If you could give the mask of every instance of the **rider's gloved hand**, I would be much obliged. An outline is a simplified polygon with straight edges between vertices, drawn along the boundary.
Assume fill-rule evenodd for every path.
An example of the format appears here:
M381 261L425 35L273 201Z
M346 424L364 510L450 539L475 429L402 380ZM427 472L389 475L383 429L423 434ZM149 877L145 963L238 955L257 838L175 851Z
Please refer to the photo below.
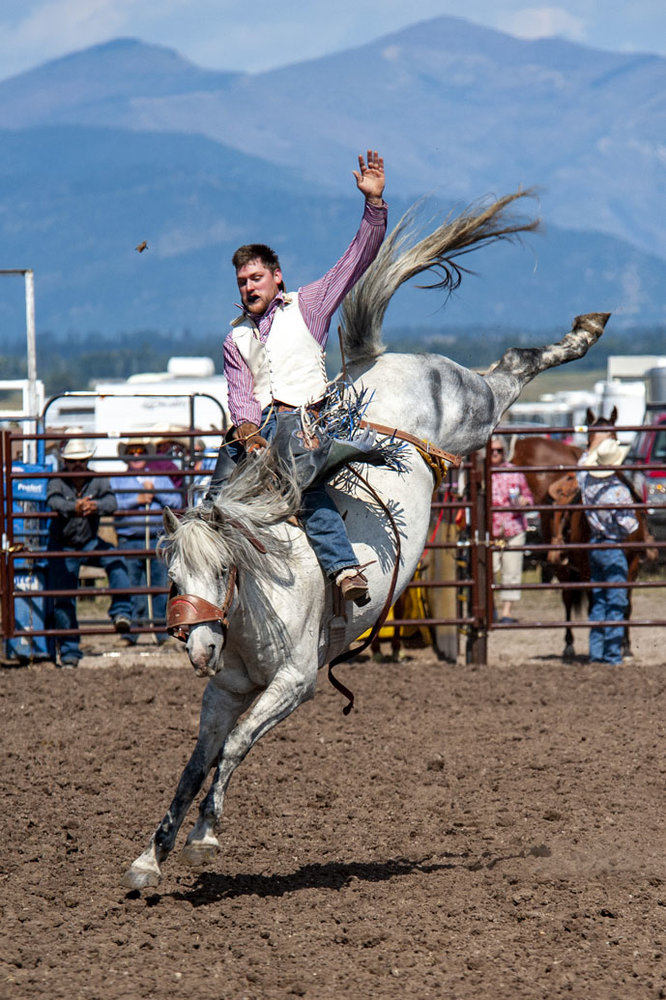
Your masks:
M252 422L247 421L236 427L234 436L245 448L248 454L260 448L268 447L268 442L260 435L258 425Z

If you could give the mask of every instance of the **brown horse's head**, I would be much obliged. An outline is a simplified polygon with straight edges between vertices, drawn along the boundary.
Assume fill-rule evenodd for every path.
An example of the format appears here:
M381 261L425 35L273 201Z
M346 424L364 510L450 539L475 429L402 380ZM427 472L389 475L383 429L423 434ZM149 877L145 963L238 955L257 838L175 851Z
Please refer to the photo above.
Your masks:
M588 429L587 440L587 449L590 451L597 447L604 440L608 438L616 438L615 424L618 416L617 407L613 407L610 415L607 419L600 415L597 418L591 408L587 408L586 419Z

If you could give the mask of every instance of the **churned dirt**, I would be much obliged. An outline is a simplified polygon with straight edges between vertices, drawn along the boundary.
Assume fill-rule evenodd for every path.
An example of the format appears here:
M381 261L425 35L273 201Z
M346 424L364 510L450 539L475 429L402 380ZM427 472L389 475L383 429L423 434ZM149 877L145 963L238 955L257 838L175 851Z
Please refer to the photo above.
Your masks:
M584 663L585 630L579 630L579 659L572 665L560 661L561 633L531 629L491 635L488 667L439 662L430 649L409 649L403 663L374 663L368 657L339 669L339 675L356 693L356 710L344 718L343 701L321 674L318 696L260 741L231 781L221 837L224 849L208 870L187 869L174 851L158 890L127 892L120 879L164 813L194 742L202 687L181 650L142 644L129 654L110 637L83 640L86 654L78 670L60 670L49 664L0 669L3 747L0 957L2 998L230 998L234 1000L422 998L610 998L642 1000L666 996L666 878L665 789L666 647L664 629L636 629L634 662L606 669ZM641 613L663 618L661 593L641 594ZM530 612L528 599L515 612Z

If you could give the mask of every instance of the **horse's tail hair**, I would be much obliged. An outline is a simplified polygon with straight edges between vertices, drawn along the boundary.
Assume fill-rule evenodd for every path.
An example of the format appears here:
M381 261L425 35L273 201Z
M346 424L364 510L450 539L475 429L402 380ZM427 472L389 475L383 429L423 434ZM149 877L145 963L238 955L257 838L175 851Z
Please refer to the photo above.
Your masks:
M344 299L341 309L341 331L343 348L348 361L373 360L385 351L381 336L383 319L390 300L401 284L425 271L432 271L439 279L422 287L443 289L449 294L459 286L466 269L456 262L456 258L482 245L500 240L514 240L520 233L536 231L541 220L513 217L508 209L517 199L536 196L531 188L504 196L490 204L477 203L469 206L456 217L448 216L445 222L419 241L413 242L418 235L415 219L424 201L416 202L402 217L384 241L374 262Z

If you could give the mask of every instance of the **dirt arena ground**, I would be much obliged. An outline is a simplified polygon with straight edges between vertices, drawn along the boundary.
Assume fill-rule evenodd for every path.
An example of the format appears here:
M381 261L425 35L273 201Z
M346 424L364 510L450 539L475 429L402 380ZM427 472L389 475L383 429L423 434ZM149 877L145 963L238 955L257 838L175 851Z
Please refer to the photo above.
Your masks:
M511 1000L569 997L633 1000L666 997L666 836L664 829L666 658L664 630L635 630L635 661L604 669L584 663L585 630L578 630L579 661L563 665L560 633L527 631L492 634L488 667L439 662L429 649L411 650L401 665L359 661L338 671L356 693L356 710L344 718L342 699L321 675L317 697L260 742L231 781L221 839L225 848L208 871L189 870L174 851L158 890L127 892L120 883L125 867L141 851L166 808L194 741L202 686L181 651L142 644L132 654L116 649L113 638L88 640L80 669L64 671L47 664L0 670L3 745L0 959L3 997L108 1000L169 996L242 1000L435 998ZM663 599L646 594L637 613L663 608Z

